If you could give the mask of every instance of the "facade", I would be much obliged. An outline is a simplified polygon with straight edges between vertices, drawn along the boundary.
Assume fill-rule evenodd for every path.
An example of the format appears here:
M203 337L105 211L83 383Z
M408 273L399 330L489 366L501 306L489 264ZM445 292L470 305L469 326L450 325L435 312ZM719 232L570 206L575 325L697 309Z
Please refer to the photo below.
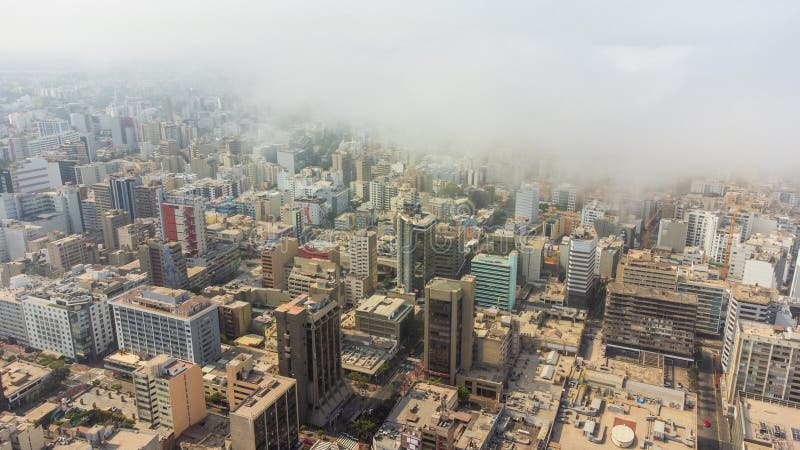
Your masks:
M647 287L656 289L676 291L678 283L678 271L676 266L672 264L655 260L649 251L631 251L624 257L619 266L617 279L626 285Z
M119 249L119 241L117 231L120 228L130 223L129 215L126 211L119 209L113 209L105 212L101 217L101 224L102 228L104 245L107 250L115 250Z
M23 417L20 417L8 412L0 412L0 447L4 450L40 450L44 449L46 444L44 436L44 431L40 425L35 424Z
M350 269L348 276L365 279L365 287L363 295L370 295L372 291L377 285L378 280L377 271L377 235L374 231L360 230L355 232L351 235L348 248L350 256Z
M538 222L539 204L539 187L538 183L524 183L516 193L515 198L515 217L521 217L531 222Z
M454 384L459 370L472 367L473 349L473 330L474 322L473 315L475 300L476 282L474 276L466 275L459 280L435 278L426 285L425 290L424 358L424 369L428 374L441 378L445 383Z
M568 246L568 255L566 281L566 286L569 304L579 306L586 305L590 297L594 294L595 286L595 272L597 244L597 237L591 229L579 228L570 236Z
M714 239L719 221L719 217L715 214L708 211L698 210L688 210L685 218L687 225L686 246L702 248L708 255L713 245Z
M485 308L496 307L505 311L511 311L515 306L518 251L514 250L504 257L479 253L472 260L470 273L476 279L475 300L477 305Z
M696 317L697 313L697 299L694 295L638 286L631 286L616 282L607 285L606 310L603 325L603 336L607 347L606 354L616 354L638 358L643 364L660 365L659 360L663 358L677 363L688 364L693 362Z
M113 310L119 348L131 352L153 355L165 354L201 365L216 361L220 354L220 334L218 305L203 296L193 296L189 291L150 286L146 286L129 291L111 302Z
M29 345L35 348L61 354L69 358L79 360L99 358L113 350L114 336L109 306L105 300L95 301L88 291L81 290L69 291L60 292L56 291L49 299L29 295L22 297L22 302Z
M562 184L553 189L552 189L550 197L551 203L559 208L559 209L573 212L577 211L577 191L574 186L566 184Z
M149 239L138 247L138 257L141 270L147 273L149 285L175 289L186 289L189 284L186 260L182 251L181 243L175 242L164 242L157 239Z
M252 313L252 305L246 301L235 300L234 301L222 302L220 306L220 320L222 332L228 339L234 339L247 334L250 325Z
M800 335L796 330L778 325L747 321L740 321L737 325L737 331L728 370L725 396L728 403L734 402L740 393L752 394L759 398L782 400L800 402Z
M698 300L697 319L697 326L696 331L707 335L720 336L725 323L724 306L729 304L731 293L729 286L725 281L709 279L705 277L700 277L691 272L679 274L677 291L696 295Z
M423 213L415 215L400 213L397 217L396 245L397 249L397 286L408 292L422 292L426 283L435 275L435 257L433 243L435 231L436 220L435 216Z
M676 253L682 253L686 245L688 229L688 225L684 222L671 219L662 219L659 224L657 246L667 248Z
M435 276L446 278L458 279L462 276L466 268L466 261L464 235L464 229L459 226L453 226L441 223L436 226L434 241L433 240L434 252Z
M134 196L134 213L136 218L160 217L160 205L163 200L164 192L163 187L159 185L138 185L133 188Z
M297 393L298 413L301 422L322 426L334 419L343 401L347 399L346 388L342 378L341 351L340 309L338 303L325 294L314 295L302 294L290 302L281 305L273 311L276 323L277 348L280 375L295 379L299 388Z
M261 252L261 264L262 286L266 288L271 288L285 290L287 287L287 271L286 266L291 264L298 251L298 242L296 238L283 238L278 241L267 245Z
M297 384L294 379L271 374L260 374L261 381L248 380L249 371L237 379L236 384L247 393L237 407L231 407L230 416L231 442L232 450L292 450L298 439L299 431Z
M540 281L542 276L542 270L544 259L544 247L546 243L546 238L542 237L535 237L527 242L520 251L519 258L519 272L522 283L535 283Z
M388 298L382 295L373 295L361 303L355 311L355 323L356 329L370 335L402 341L408 337L414 310L413 306L406 303L402 298Z
M728 305L725 326L721 359L723 369L727 373L738 329L738 323L743 320L772 324L775 320L778 310L778 304L779 296L777 290L762 287L732 284L730 300Z
M111 200L113 208L122 210L127 213L129 222L133 222L137 218L135 208L135 187L141 184L141 180L137 177L129 176L112 176L109 181Z
M12 339L21 345L28 345L28 337L23 306L21 301L15 297L13 293L6 289L0 289L0 337L7 339Z
M76 235L71 235L60 239L49 242L46 247L49 261L53 269L63 272L67 271L76 265L89 263L89 252L87 248L87 241L84 236Z
M158 427L165 427L171 429L176 437L191 426L205 419L207 414L204 396L197 394L203 391L203 374L199 365L166 355L159 355L140 363L141 367L133 372L132 379L136 394L135 398L138 419Z
M160 206L162 235L163 239L182 243L184 253L189 256L196 256L204 254L207 249L207 234L205 216L205 206L202 198L186 195L168 194Z

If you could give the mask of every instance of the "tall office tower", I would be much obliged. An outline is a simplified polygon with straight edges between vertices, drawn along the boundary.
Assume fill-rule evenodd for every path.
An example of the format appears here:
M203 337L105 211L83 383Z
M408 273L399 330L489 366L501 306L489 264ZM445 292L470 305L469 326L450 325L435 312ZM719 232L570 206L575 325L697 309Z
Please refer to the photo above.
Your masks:
M54 291L48 299L27 295L22 302L29 345L35 348L60 354L69 358L83 360L100 358L112 350L114 341L111 316L108 303L104 300L95 301L88 290L78 289L70 289L62 292Z
M88 243L85 237L78 235L71 235L60 239L48 242L46 247L49 264L56 270L63 272L69 271L74 266L80 264L86 264L90 262L87 246Z
M297 385L295 379L253 370L252 355L240 354L226 365L229 394L235 390L237 394L233 402L229 399L230 409L230 425L232 450L255 450L260 449L291 450L298 440L299 428Z
M149 142L151 145L155 146L159 144L161 140L161 130L160 123L156 122L142 122L140 125L140 140L145 142Z
M697 295L698 302L696 331L707 335L720 336L725 321L724 308L729 302L731 291L728 283L717 279L710 279L707 273L697 273L689 270L679 273L677 291Z
M112 306L119 348L126 351L151 355L165 354L195 363L201 366L217 361L221 355L218 304L203 296L195 296L190 292L184 290L150 286L145 286L129 291L110 302Z
M551 191L550 199L552 204L560 209L574 212L577 211L577 191L574 186L567 184L563 184L558 186Z
M169 140L173 140L177 143L180 139L180 135L178 127L175 123L167 122L161 122L161 141Z
M709 255L714 241L714 237L717 230L719 219L717 215L709 211L697 210L690 210L686 212L687 233L686 238L686 246L697 247L702 249Z
M778 301L779 295L777 290L769 288L734 283L730 285L731 294L726 317L721 360L723 371L728 372L739 323L742 320L771 324L775 322L779 307Z
M24 159L15 163L8 169L12 187L11 192L20 193L26 193L45 192L58 188L62 183L58 163L54 162L50 162L41 157L37 156Z
M475 293L475 300L478 305L485 308L495 307L505 311L510 311L514 309L518 260L518 253L515 249L505 256L499 256L480 253L473 258L471 265L470 274L475 277L476 284Z
M297 173L299 162L300 151L295 149L283 149L277 151L277 163L282 166L287 170L290 175L293 175Z
M109 180L112 207L116 209L120 209L127 212L131 223L137 217L135 213L135 187L141 184L141 180L137 177L129 176L111 176Z
M637 358L641 364L662 366L665 360L678 364L687 365L693 363L697 299L694 295L639 286L632 286L616 282L607 286L606 311L603 327L603 335L606 346L606 355Z
M342 377L341 352L340 309L338 303L325 294L315 295L302 294L290 302L279 306L275 309L274 314L276 324L277 348L280 375L296 379L298 387L298 406L300 421L318 426L324 426L329 422L340 405L347 398L346 388Z
M203 255L207 250L207 233L205 215L205 204L201 197L177 194L166 194L164 200L161 204L160 209L162 236L165 240L182 242L184 254L193 257Z
M138 257L141 270L148 274L148 283L154 286L176 289L185 289L188 285L187 265L180 243L174 241L168 242L163 242L157 239L149 239L138 247Z
M164 196L164 188L160 185L151 185L147 186L139 185L134 187L134 213L137 218L159 217L159 206L163 200Z
M434 272L435 276L446 278L457 279L462 276L466 268L465 240L463 227L440 223L436 225L433 244L434 250L434 263L435 267Z
M768 399L774 401L783 401L800 402L800 335L796 329L772 324L748 321L741 321L736 326L737 330L728 371L725 396L728 403L735 401L739 393L749 394L761 399Z
M280 218L281 222L294 228L294 237L299 240L303 232L303 211L299 206L291 205L287 205L280 208Z
M355 181L355 166L351 156L346 151L335 151L332 155L332 170L334 170L342 173L343 183L345 187L349 187L351 181Z
M355 160L356 181L368 182L372 179L371 168L371 162L368 157L362 155Z
M108 211L114 209L111 195L110 184L106 181L102 181L92 185L91 189L94 194L94 198L97 206L97 213L100 218Z
M681 221L670 219L662 219L659 224L657 243L658 248L659 247L669 248L672 252L678 253L682 253L686 245L688 231L688 227L687 223Z
M0 289L0 337L7 339L12 339L21 345L28 345L28 339L23 306L20 300L15 296L13 292L7 289Z
M374 231L358 230L352 234L349 243L350 265L350 271L348 275L366 279L369 287L365 295L370 295L378 283L377 264L377 235Z
M408 292L422 293L427 282L435 275L435 263L433 243L435 235L436 217L430 214L422 213L412 215L404 212L397 215L396 245L397 249L397 286Z
M126 211L119 209L113 209L106 212L101 218L101 222L103 234L104 245L107 250L117 250L119 247L119 243L117 231L120 228L130 223L129 216Z
M291 267L294 258L297 254L298 250L298 241L294 238L282 238L281 240L269 244L261 250L262 287L284 290L287 290L287 267Z
M193 425L205 419L207 414L204 395L196 395L204 390L203 373L199 365L163 354L161 354L141 363L140 367L133 372L132 379L136 394L136 404L138 419L156 426L171 429L176 437Z
M43 137L61 134L66 132L71 131L69 124L67 121L62 120L45 120L37 121L36 124L38 132L39 138Z
M800 257L798 257L794 268L794 272L790 289L790 296L796 298L800 296Z
M577 228L569 238L567 264L566 287L569 306L587 306L595 290L595 271L597 244L597 237L593 229Z
M440 278L434 278L425 286L424 355L424 368L427 374L439 377L449 384L454 384L459 370L472 368L473 344L474 310L476 283L474 276L466 275L459 280Z
M547 241L546 237L538 236L528 241L521 249L519 257L519 270L522 283L537 283L541 278L542 270L544 259L544 247Z
M516 193L515 200L515 217L521 217L532 222L536 222L538 219L539 207L539 187L538 183L524 183Z

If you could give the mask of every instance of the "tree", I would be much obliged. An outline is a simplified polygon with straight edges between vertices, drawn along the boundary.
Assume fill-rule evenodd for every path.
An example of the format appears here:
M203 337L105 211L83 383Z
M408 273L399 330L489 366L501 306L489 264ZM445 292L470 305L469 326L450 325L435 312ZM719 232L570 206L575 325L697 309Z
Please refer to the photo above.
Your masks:
M110 386L110 389L116 392L118 392L120 391L122 387L121 384L114 384Z
M470 393L469 389L466 388L466 386L461 385L457 387L458 399L460 404L467 404L469 401L471 393Z
M223 403L225 399L224 395L219 392L215 392L206 397L207 402L218 405Z
M388 364L385 362L379 367L378 372L379 374L383 374L387 372L388 370Z
M464 191L457 183L448 182L445 187L441 190L439 194L443 197L456 198L460 198L466 196Z

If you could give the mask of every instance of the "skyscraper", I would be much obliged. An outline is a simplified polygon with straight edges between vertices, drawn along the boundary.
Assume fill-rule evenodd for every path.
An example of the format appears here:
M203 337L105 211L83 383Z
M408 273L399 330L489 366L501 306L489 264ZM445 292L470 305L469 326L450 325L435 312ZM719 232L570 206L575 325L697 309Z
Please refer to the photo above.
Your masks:
M518 259L518 253L515 249L506 256L499 256L479 253L472 260L470 273L476 279L475 300L478 305L485 308L496 307L505 311L511 311L515 304L516 283Z
M521 217L535 223L538 219L539 207L539 185L536 183L524 183L516 193L515 200L515 217Z
M163 242L157 239L149 239L138 247L138 257L141 270L147 273L150 285L176 289L185 289L188 285L187 265L182 250L181 244L177 242Z
M105 248L109 250L117 250L119 247L119 241L117 231L120 228L130 223L129 215L126 211L119 209L112 209L104 213L101 218L101 223Z
M569 306L586 306L594 292L595 286L595 267L596 261L597 239L593 229L578 228L569 238L566 284Z
M160 207L161 217L162 236L165 240L182 242L184 254L192 257L205 254L207 250L207 235L205 215L205 205L202 198L189 195L173 194L167 194Z
M457 372L462 369L468 369L472 366L473 346L474 307L476 283L474 276L466 275L459 280L434 278L425 286L424 357L424 369L429 374L441 378L449 384L454 384Z
M138 177L126 176L113 176L109 179L111 202L113 208L126 211L131 222L136 218L135 205L135 189L141 182Z
M432 214L422 213L412 215L404 212L397 215L396 245L397 249L397 286L408 292L422 292L426 283L435 275L435 263L433 241L435 232L436 218Z
M347 396L346 388L342 378L341 353L340 309L337 302L324 294L313 295L301 294L290 302L279 306L274 312L277 330L277 349L280 375L296 379L298 388L298 408L300 421L323 427L331 420Z
M364 294L368 296L377 285L378 278L377 273L377 236L374 231L360 230L352 234L349 243L350 265L350 271L348 275L366 279L368 286L367 290Z

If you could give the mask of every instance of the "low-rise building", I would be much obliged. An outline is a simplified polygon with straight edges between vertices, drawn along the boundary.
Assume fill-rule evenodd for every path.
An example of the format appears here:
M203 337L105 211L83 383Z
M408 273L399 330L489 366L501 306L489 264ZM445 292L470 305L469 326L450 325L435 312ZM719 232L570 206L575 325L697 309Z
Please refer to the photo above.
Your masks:
M413 307L400 298L389 298L383 295L376 295L364 300L355 311L355 325L356 329L373 336L394 339L402 342L408 335L413 317Z
M0 404L4 404L13 409L36 399L37 398L42 386L51 374L51 370L41 366L21 360L17 360L8 364L4 367L0 368L0 381L2 384L2 391L0 394L4 397L4 401L0 401Z

